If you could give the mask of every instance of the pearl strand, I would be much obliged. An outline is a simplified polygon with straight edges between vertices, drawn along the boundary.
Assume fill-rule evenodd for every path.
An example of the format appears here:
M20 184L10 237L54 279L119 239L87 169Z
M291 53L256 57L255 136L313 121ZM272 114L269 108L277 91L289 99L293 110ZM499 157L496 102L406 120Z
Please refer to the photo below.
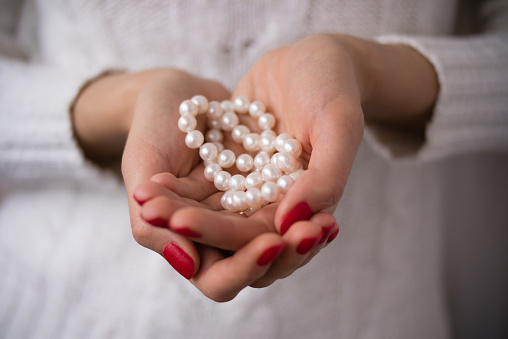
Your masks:
M225 192L221 199L221 205L226 209L232 212L243 212L250 215L263 206L277 201L291 186L304 171L299 158L302 152L301 142L284 133L277 135L273 130L277 119L271 114L266 112L266 106L260 101L251 102L244 96L239 96L232 101L226 100L220 103L216 101L210 101L202 95L197 95L188 100L183 101L179 107L180 117L178 121L178 126L181 131L186 133L185 144L192 149L199 149L199 155L205 164L204 175L207 180L212 181L217 189ZM231 132L232 139L243 146L246 151L257 152L254 157L247 153L242 154L237 157L231 150L225 149L222 143L224 136L222 131ZM247 126L240 124L240 120L237 114L249 114L252 118L257 119L258 125L262 132L258 134L250 131ZM196 115L204 114L207 118L209 128L205 136L197 129ZM232 175L224 170L235 166L241 173L250 173L246 176L240 174Z

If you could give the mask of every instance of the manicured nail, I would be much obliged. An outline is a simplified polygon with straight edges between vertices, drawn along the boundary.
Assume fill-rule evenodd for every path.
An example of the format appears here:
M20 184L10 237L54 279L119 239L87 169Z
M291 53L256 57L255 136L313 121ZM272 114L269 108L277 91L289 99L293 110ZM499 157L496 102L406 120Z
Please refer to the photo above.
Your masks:
M265 250L256 263L260 266L265 266L269 264L275 260L282 252L284 248L284 244L280 244L269 248Z
M327 240L329 236L331 231L335 225L335 223L329 226L326 226L322 227L322 231L321 238L318 243L318 244L322 244L325 240Z
M335 231L328 237L327 242L328 243L332 242L337 236L339 232L339 229L338 229Z
M189 280L194 274L194 262L191 257L180 248L180 247L173 243L168 243L165 247L163 251L163 256L174 269L184 277Z
M161 219L163 218L145 219L143 218L144 220L153 226L164 228L167 228L167 220Z
M188 237L196 238L200 238L201 236L202 235L186 227L179 228L175 228L171 227L170 230L181 235Z
M309 220L312 215L312 211L309 205L305 202L301 202L295 206L292 210L283 217L280 230L281 235L287 232L291 225L292 225L296 222L303 220Z
M320 237L309 238L305 238L301 241L296 250L297 253L302 255L308 253L317 243L320 239L322 237L318 236Z

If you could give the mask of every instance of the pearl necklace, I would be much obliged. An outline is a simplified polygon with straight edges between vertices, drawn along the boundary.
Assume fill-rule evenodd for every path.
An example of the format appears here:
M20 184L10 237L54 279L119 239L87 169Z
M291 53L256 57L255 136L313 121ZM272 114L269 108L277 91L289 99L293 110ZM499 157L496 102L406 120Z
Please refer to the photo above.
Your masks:
M244 96L239 96L232 101L226 100L220 103L216 101L210 101L202 95L197 95L188 100L183 101L179 107L180 117L178 121L178 126L181 131L186 133L185 144L192 149L199 149L199 154L205 165L204 175L207 180L212 181L217 189L225 192L221 199L221 205L227 210L234 212L243 212L249 216L263 206L276 201L284 194L303 172L303 165L298 159L302 152L302 147L299 141L284 133L277 135L273 130L277 119L271 114L266 112L266 106L260 101L251 102ZM232 138L236 143L241 143L246 151L257 152L254 158L247 152L236 157L232 150L224 149L222 142L224 138L222 131L231 132ZM238 114L248 114L258 122L258 126L264 131L259 134L252 133L247 126L240 124ZM208 119L208 130L205 137L196 127L197 122L196 118L197 114L205 114ZM240 174L232 175L223 169L229 168L236 164L238 170L245 173L250 172L246 177Z

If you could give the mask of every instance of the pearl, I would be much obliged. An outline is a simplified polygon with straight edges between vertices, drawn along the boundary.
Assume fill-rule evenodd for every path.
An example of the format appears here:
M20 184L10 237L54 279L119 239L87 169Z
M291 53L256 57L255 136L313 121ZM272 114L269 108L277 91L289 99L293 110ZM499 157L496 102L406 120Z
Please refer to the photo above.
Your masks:
M274 142L276 150L279 152L282 152L283 150L284 143L291 138L287 133L283 133L276 137Z
M221 204L223 208L229 210L230 205L232 208L232 202L231 198L228 204L228 197L232 197L233 192L231 191L227 191L222 195L221 200Z
M207 131L205 138L206 141L211 142L222 142L224 137L222 132L218 129L211 129Z
M251 117L256 119L260 117L266 110L266 106L260 101L253 101L249 106L249 113Z
M272 182L267 182L262 186L261 191L261 195L266 201L271 202L276 202L280 195L279 188L276 183Z
M299 177L300 175L304 173L304 170L300 169L297 170L289 174L289 175L295 182Z
M256 133L248 133L243 140L243 144L244 148L248 151L258 151L260 146L259 144L260 140L260 135Z
M229 185L229 181L231 177L230 173L226 171L221 171L217 173L216 173L214 177L214 184L217 189L221 191L224 191L228 189Z
M276 165L272 164L268 164L264 166L262 170L262 174L264 181L269 182L275 182L282 175L281 171Z
M277 185L282 193L286 193L295 180L288 175L282 175L277 181Z
M238 143L242 143L245 136L250 133L250 129L247 126L243 125L237 125L232 129L232 133L231 134L234 141Z
M235 191L232 197L232 202L233 208L237 211L242 211L248 208L248 204L246 200L246 193L243 191Z
M274 165L278 166L278 159L280 155L280 153L276 153L272 155L270 159L270 163Z
M207 118L213 120L217 120L223 115L224 111L221 105L216 101L211 101L209 104L206 114Z
M203 143L204 141L204 137L202 133L198 130L194 130L189 132L188 132L185 138L185 143L188 147L192 149L196 149L200 147Z
M225 100L221 102L221 106L224 110L226 112L232 112L234 111L234 107L233 102L232 102L229 100Z
M206 161L212 161L216 158L218 154L218 150L216 146L212 143L209 142L204 144L200 147L199 154L201 158L202 159Z
M220 122L221 120L221 126L224 131L230 131L236 126L239 124L239 119L237 115L233 112L227 112L222 115Z
M201 95L197 95L193 97L192 96L191 100L198 108L198 114L202 114L206 112L208 108L208 100L205 96Z
M298 140L294 139L287 139L283 145L283 152L285 152L289 153L295 157L296 158L300 157L302 153L302 146L300 142Z
M231 177L229 181L229 189L235 191L244 190L245 188L245 178L243 175L237 174Z
M214 178L215 174L221 171L223 171L222 170L221 166L214 162L209 162L211 163L207 164L204 170L204 175L206 179L212 182L214 181Z
M197 121L195 117L194 116L189 114L185 114L180 117L178 121L178 125L179 129L183 132L189 132L195 129L197 125Z
M220 166L224 168L228 168L234 165L236 160L236 157L234 153L230 150L227 149L220 152L217 157L217 161Z
M258 188L261 187L262 183L264 182L261 173L257 172L252 172L246 177L245 184L246 188L249 189L254 187Z
M261 197L261 192L258 188L254 187L247 189L246 194L246 201L249 206L254 208L259 207L261 206L262 196Z
M224 150L224 145L220 142L212 142L217 148L218 152L220 152Z
M269 129L265 130L264 130L259 134L262 136L266 135L270 135L273 136L274 140L277 136L277 135L273 130Z
M273 129L273 126L274 128L276 122L275 118L272 114L268 113L263 113L258 119L258 124L260 128L264 130Z
M208 119L207 122L207 126L211 129L220 129L221 127L220 120L214 120Z
M282 152L283 153L278 153L278 155L275 160L276 164L279 168L281 170L285 172L292 172L296 170L297 164L297 160L290 153Z
M195 103L190 100L186 100L182 102L179 107L179 111L180 115L191 114L189 115L196 116L198 113L198 107Z
M267 152L263 151L261 151L255 156L254 161L254 165L256 169L260 170L266 165L269 163L270 163L270 157Z
M249 100L244 96L239 96L235 98L233 103L234 105L235 110L240 114L246 114L249 109Z
M263 151L272 153L275 149L274 143L275 137L269 134L264 134L266 135L262 135L260 139L260 147Z
M236 167L242 172L247 172L251 170L254 165L254 161L251 155L247 154L242 154L236 158Z

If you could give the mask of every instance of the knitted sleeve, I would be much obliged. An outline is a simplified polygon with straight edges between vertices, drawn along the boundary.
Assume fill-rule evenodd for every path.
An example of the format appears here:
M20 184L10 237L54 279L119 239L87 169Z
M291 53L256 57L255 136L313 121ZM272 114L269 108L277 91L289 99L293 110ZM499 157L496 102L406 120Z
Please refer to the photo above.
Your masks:
M508 151L508 1L487 1L477 13L484 24L481 32L475 35L463 36L435 37L400 35L383 36L378 38L379 42L405 44L417 50L433 64L438 75L440 90L431 121L426 128L426 141L418 148L414 148L408 153L422 159L433 159L455 154L479 151ZM382 129L372 126L366 130L366 140L383 155L393 159L401 145L409 140L386 138Z

